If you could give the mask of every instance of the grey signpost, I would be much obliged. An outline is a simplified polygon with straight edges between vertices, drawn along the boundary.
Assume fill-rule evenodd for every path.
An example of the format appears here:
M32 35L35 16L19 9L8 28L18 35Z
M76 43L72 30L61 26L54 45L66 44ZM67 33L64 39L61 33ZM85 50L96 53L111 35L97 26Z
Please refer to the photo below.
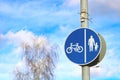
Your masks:
M80 65L82 68L82 80L90 80L90 67L91 67L99 63L103 58L105 54L106 50L106 44L104 38L98 33L97 33L94 31L90 29L89 30L88 19L89 21L88 16L88 0L80 0L81 2L81 28L74 31L68 36L65 42L64 50L65 50L66 55L69 59L70 60L75 63Z
M81 2L81 27L87 28L88 26L88 0L83 0L79 1ZM82 80L90 80L90 67L86 65L87 66L82 66Z

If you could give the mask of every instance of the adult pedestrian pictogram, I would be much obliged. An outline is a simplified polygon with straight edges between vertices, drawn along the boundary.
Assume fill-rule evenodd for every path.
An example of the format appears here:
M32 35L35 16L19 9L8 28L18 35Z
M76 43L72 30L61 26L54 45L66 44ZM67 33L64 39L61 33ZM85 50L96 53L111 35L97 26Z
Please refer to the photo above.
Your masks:
M94 48L95 42L93 36L91 35L88 41L89 49L90 52L93 51L93 46Z
M101 48L101 42L99 37L97 33L90 29L86 28L82 28L78 29L74 31L70 34L66 40L65 45L65 52L67 57L73 62L81 65L85 65L90 63L95 60L98 56Z

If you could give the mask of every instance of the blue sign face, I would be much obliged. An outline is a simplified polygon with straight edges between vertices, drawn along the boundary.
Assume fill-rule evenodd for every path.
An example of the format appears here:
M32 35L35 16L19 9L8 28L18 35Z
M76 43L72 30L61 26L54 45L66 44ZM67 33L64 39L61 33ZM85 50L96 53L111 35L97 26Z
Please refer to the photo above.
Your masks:
M87 28L81 28L79 29L78 29L74 31L70 34L66 40L65 45L65 52L68 58L73 62L81 65L85 65L90 63L95 60L98 56L101 48L101 44L99 36L92 30Z

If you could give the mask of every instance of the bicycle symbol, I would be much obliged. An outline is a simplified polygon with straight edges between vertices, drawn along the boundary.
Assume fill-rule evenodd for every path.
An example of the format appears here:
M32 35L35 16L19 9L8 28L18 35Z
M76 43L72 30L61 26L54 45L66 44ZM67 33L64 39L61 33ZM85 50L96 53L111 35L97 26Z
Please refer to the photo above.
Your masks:
M77 42L74 46L73 43L70 43L70 47L67 48L66 51L68 54L72 53L73 49L75 52L81 53L83 51L83 47L78 45L80 44L78 43Z

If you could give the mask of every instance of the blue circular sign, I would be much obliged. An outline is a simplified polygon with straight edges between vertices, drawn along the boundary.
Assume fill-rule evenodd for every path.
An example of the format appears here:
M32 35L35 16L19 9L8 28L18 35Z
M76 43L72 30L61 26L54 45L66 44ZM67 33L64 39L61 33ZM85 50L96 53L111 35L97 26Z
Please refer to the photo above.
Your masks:
M66 40L64 49L67 57L73 62L81 65L85 65L90 63L95 60L98 56L100 52L101 46L101 42L99 37L97 33L92 30L88 28L82 28L78 29L74 31L68 36Z

